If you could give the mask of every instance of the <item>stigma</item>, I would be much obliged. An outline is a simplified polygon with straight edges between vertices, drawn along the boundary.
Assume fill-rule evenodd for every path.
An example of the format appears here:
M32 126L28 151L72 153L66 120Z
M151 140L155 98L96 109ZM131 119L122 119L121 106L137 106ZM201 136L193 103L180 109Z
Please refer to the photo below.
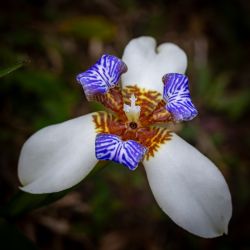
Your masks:
M134 94L132 94L130 98L130 105L124 104L124 105L123 109L125 113L130 124L136 124L136 122L138 122L140 115L141 108L138 104L137 106L136 103L137 99Z

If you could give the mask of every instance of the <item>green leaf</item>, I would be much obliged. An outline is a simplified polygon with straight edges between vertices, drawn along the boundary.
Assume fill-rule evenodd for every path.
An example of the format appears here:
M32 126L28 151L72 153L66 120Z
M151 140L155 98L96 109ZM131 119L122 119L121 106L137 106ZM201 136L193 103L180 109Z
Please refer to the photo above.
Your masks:
M23 235L19 229L5 220L1 218L0 219L0 243L1 249L15 250L17 249L34 250L38 248L28 239L28 238Z
M0 215L6 218L10 218L12 219L17 217L30 211L52 203L61 198L68 193L71 189L68 189L63 191L55 193L47 194L34 194L28 193L21 191L21 190L16 193L6 205L0 211Z
M1 70L0 71L0 77L2 77L18 69L23 66L23 65L27 63L27 61L22 61L24 62L20 62L14 65Z

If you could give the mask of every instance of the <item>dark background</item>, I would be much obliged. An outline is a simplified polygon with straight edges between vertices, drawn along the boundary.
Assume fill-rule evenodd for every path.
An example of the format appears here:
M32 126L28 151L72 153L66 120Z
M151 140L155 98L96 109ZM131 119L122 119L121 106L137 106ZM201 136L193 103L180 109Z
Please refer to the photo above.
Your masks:
M78 187L57 202L28 213L22 213L14 218L0 219L0 249L33 249L31 244L24 236L28 237L39 249L45 250L80 249L121 250L126 249L137 250L141 249L154 250L168 249L172 250L187 249L236 249L245 250L250 249L250 193L249 148L250 144L249 127L249 114L250 52L249 48L250 10L249 1L230 1L226 0L212 1L186 0L164 1L140 1L136 0L108 1L103 0L81 1L58 0L50 1L35 0L19 1L8 0L0 4L0 70L20 63L24 64L21 68L0 78L0 175L1 205L5 207L10 198L18 191L17 162L21 146L28 137L40 128L84 114L96 109L95 104L87 103L81 88L76 82L75 75L89 67L104 52L121 57L125 46L131 38L146 35L154 36L159 43L167 41L176 43L187 52L189 64L187 74L190 79L192 97L199 111L199 117L178 127L179 134L214 161L223 173L231 190L233 202L233 216L229 226L229 235L209 240L191 235L174 224L160 209L155 202L147 182L143 168L131 173L121 166L110 166L83 181ZM16 200L15 207L20 206Z

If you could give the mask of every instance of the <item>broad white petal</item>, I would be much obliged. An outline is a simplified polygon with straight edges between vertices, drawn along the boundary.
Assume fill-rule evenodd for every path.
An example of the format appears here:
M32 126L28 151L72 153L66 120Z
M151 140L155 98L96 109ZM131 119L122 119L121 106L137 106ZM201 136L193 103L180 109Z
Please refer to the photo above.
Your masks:
M227 185L222 175L216 166L207 158L197 150L174 133L172 139L165 144L161 146L159 150L154 157L144 161L144 163L149 183L156 200L165 213L167 213L174 222L188 231L196 235L207 238L217 237L227 232L228 225L232 212L231 196Z
M156 90L160 93L164 92L163 91L162 77L167 73L184 73L186 69L187 65L187 58L185 52L176 45L172 43L166 43L162 44L156 48L156 42L154 38L150 37L140 37L130 41L126 47L122 59L126 64L128 68L127 73L123 74L121 78L123 87L129 85L133 85L137 84L139 87L152 90Z
M92 114L88 114L65 122L47 127L37 132L28 139L23 146L19 160L18 171L19 178L23 186L21 189L27 192L34 193L48 193L61 191L71 187L80 182L91 170L97 162L95 155L95 126L92 120Z

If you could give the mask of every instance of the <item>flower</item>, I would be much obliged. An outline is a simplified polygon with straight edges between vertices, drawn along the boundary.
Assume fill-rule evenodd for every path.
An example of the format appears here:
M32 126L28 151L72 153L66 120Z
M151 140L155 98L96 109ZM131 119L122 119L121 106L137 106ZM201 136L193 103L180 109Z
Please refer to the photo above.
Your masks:
M21 152L18 168L18 176L23 186L22 190L32 193L44 193L57 192L71 187L79 182L89 173L99 160L112 160L122 164L131 170L135 169L140 161L144 165L150 186L157 202L164 212L179 226L196 235L207 238L216 237L226 232L232 212L231 196L227 185L222 175L216 166L196 149L167 128L164 124L190 120L197 115L197 111L191 100L188 85L188 80L184 74L187 64L186 54L177 46L170 43L165 43L157 47L154 39L150 37L141 37L130 41L125 50L122 60L114 56L104 54L91 68L77 76L77 80L82 85L88 100L99 101L112 112L97 112L85 115L65 122L47 127L37 132L26 141ZM122 92L118 83L121 77Z

